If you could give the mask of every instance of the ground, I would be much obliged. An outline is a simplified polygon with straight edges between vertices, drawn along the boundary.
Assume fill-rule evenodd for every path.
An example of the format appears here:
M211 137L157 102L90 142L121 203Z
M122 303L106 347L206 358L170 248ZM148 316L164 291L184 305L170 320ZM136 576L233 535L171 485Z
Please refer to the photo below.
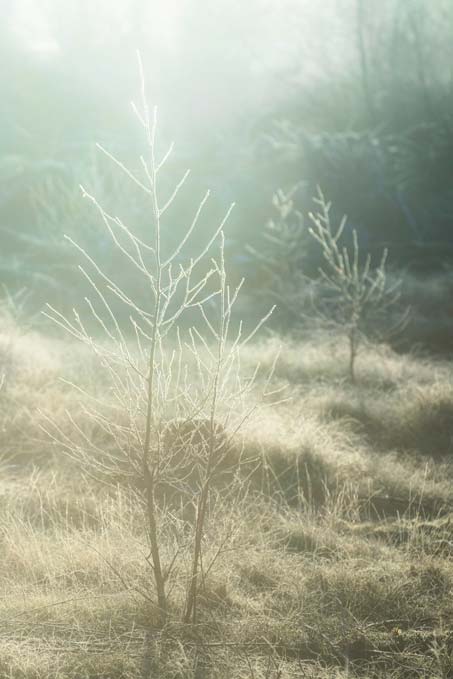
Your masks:
M213 562L204 579L197 626L182 625L180 613L185 592L177 573L171 583L171 617L164 630L157 627L144 523L138 500L128 484L105 485L70 458L47 433L49 416L69 433L72 421L83 425L83 408L71 382L102 385L102 371L86 350L59 338L10 326L3 329L0 344L2 356L0 522L0 676L11 679L113 679L139 677L245 679L413 677L453 678L453 487L451 483L453 435L453 368L448 362L411 354L399 355L385 347L365 347L357 359L357 385L347 380L347 357L340 338L294 339L274 336L262 337L245 351L244 366L257 358L270 367L279 344L283 347L273 380L285 396L281 403L261 410L245 425L241 437L241 490L234 499L220 491L211 511L205 539L205 563ZM172 549L173 535L162 514L163 551ZM94 438L100 433L86 427L85 434Z

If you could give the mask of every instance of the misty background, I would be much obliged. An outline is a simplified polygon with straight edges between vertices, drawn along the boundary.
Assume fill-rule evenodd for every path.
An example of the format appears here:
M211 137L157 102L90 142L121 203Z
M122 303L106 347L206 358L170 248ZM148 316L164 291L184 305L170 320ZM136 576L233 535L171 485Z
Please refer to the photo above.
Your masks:
M270 282L255 251L270 251L264 233L275 216L274 192L295 190L292 207L306 217L318 184L332 203L335 218L348 214L348 229L357 228L361 246L377 257L384 246L389 248L391 265L406 277L405 299L415 310L410 343L449 352L453 317L453 219L453 5L447 0L281 0L217 0L117 1L0 0L0 235L0 282L9 294L25 293L29 309L40 309L45 301L71 306L81 291L74 250L62 239L65 232L84 245L90 253L115 267L115 256L92 207L82 200L79 183L95 194L111 213L120 215L139 233L145 234L150 222L146 204L94 147L98 141L134 168L145 143L129 106L140 94L136 49L143 55L149 104L159 106L159 133L163 148L173 139L176 149L165 178L169 190L189 166L193 172L169 218L169 239L178 240L206 189L213 191L205 223L218 222L232 201L237 203L227 231L227 256L233 280L246 276L249 300ZM295 256L309 276L316 273L320 255L308 239ZM283 218L292 220L291 209Z

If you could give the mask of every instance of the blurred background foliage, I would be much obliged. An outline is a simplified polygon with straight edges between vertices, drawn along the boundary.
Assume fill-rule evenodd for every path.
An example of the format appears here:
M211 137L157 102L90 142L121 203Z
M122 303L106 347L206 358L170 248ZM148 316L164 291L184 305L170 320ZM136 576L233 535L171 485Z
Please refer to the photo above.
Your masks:
M263 235L276 216L276 190L289 194L298 217L305 218L319 184L338 215L348 214L350 229L357 229L361 245L372 253L389 247L391 262L415 282L406 294L428 313L429 343L447 346L446 334L431 328L442 316L447 327L453 314L448 304L453 285L449 276L453 257L453 7L451 0L323 0L250 0L245 4L236 0L171 0L156 2L145 0L78 0L0 0L0 90L0 281L11 293L26 287L35 309L47 301L72 305L82 292L75 252L63 238L65 232L118 273L114 253L91 204L80 197L81 182L113 214L118 214L143 236L149 226L149 210L143 199L94 147L98 141L134 168L143 143L128 104L140 91L134 52L139 47L145 64L149 100L160 108L162 147L174 138L176 149L168 171L168 192L187 166L193 172L168 220L169 239L177 241L207 187L213 195L203 223L217 222L232 201L237 201L226 245L233 279L246 275L250 294L274 282L256 252L279 248ZM316 272L320 257L313 244L301 238L295 246L305 251L291 254L291 262L302 262L308 275ZM442 295L442 306L433 305L433 295ZM435 306L438 319L429 320Z

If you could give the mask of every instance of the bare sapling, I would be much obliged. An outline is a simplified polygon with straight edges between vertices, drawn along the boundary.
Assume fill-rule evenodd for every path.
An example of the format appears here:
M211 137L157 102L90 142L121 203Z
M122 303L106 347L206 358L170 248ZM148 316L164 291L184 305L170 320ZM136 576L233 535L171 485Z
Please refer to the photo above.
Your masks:
M388 252L385 248L376 267L372 265L371 255L367 252L363 257L359 247L357 231L352 229L352 246L346 247L341 241L347 221L344 216L337 228L332 227L330 215L331 203L326 200L320 188L314 200L318 211L309 214L312 224L308 231L321 247L324 263L319 269L321 283L315 309L317 318L323 326L345 335L348 343L349 364L348 369L351 382L356 382L356 359L362 344L368 337L381 342L401 331L407 323L409 310L400 307L402 278L389 279L386 268Z
M279 189L275 192L272 199L273 211L273 216L267 223L263 235L263 246L260 250L248 245L248 250L252 255L260 271L260 279L267 283L256 292L267 303L270 296L274 299L278 307L280 317L285 317L291 323L297 322L304 306L303 291L306 287L306 277L304 273L304 267L307 250L306 246L308 234L301 212L297 209L295 198L301 184L297 184L287 191Z
M102 437L88 434L89 429L69 414L71 435L49 419L47 430L57 443L89 473L112 485L126 477L136 490L144 511L149 553L147 558L155 585L143 595L155 606L159 625L164 625L175 612L169 581L185 584L184 602L175 613L187 623L197 622L199 595L203 575L206 526L208 522L211 492L226 468L241 464L235 436L260 401L250 395L256 388L257 366L244 377L240 359L242 349L255 335L271 313L271 309L256 326L246 329L232 312L243 282L232 289L227 281L223 229L234 206L230 207L194 254L193 234L200 228L209 190L195 209L184 234L175 245L170 214L172 206L188 178L188 170L164 198L161 177L174 146L161 153L157 135L157 111L148 109L143 72L140 62L141 102L132 108L144 133L146 149L135 169L131 169L120 159L99 145L99 150L109 158L126 180L145 196L151 217L148 235L137 235L134 229L112 214L87 190L81 189L101 217L99 221L121 255L124 267L134 272L144 294L135 298L122 282L120 270L114 276L81 245L69 239L81 256L80 272L92 288L83 310L74 309L71 318L49 305L46 315L93 351L108 385L98 394L79 385L72 385L80 394L84 418Z

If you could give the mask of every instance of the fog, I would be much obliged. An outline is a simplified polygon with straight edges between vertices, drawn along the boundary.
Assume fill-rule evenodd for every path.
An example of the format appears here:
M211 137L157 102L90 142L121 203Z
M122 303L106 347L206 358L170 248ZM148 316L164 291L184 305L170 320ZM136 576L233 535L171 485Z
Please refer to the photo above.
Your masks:
M143 139L131 112L131 101L140 97L137 49L143 61L149 105L158 107L160 144L177 143L167 182L176 181L187 166L192 169L191 181L174 216L173 230L178 231L188 210L208 188L213 192L208 217L217 218L234 201L237 205L229 224L228 239L232 260L252 271L255 265L244 252L249 245L259 248L268 222L275 217L272 198L275 191L300 186L294 201L305 216L317 185L321 185L339 217L346 212L367 248L390 247L396 264L441 267L451 251L452 141L451 123L453 43L453 10L446 0L430 4L417 0L324 0L251 0L248 4L232 0L128 1L70 2L66 0L3 0L0 42L2 104L0 110L0 223L5 261L0 267L9 286L18 280L35 291L37 276L54 278L55 263L49 268L36 244L36 238L48 254L65 233L96 233L79 202L78 184L102 184L107 202L120 203L120 193L111 194L111 172L94 149L98 141L134 165L143 149Z
M67 2L17 2L6 4L7 21L3 30L17 51L18 69L30 68L30 60L45 68L60 68L76 87L80 81L85 81L86 91L91 87L99 88L121 108L136 91L137 81L135 50L140 48L149 84L148 91L153 104L158 104L166 121L170 121L176 134L184 138L188 133L202 136L220 134L229 126L240 123L250 127L250 118L272 113L293 87L313 84L356 67L354 46L347 29L353 8L352 2L326 2L283 0L276 2L261 0L248 3L219 1L211 4L201 0L181 1L165 2L125 2L73 3Z

